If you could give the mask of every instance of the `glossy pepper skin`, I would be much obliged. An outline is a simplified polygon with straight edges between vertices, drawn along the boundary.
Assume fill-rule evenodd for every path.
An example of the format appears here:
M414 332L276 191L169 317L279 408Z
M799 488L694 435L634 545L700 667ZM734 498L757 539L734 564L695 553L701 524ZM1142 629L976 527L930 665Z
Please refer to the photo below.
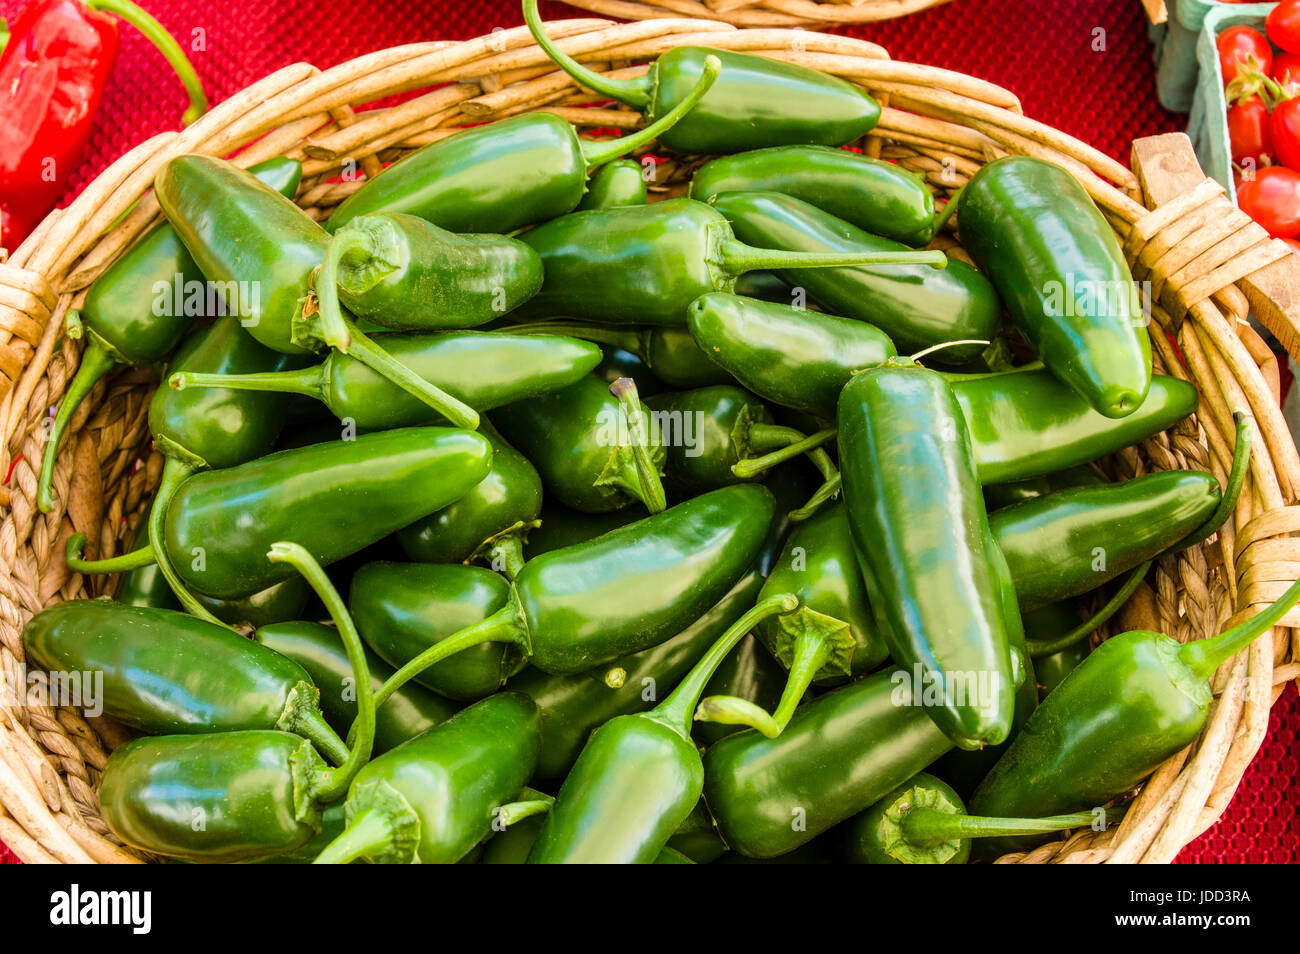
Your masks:
M942 271L919 265L893 265L868 268L775 269L777 276L788 285L805 288L811 298L838 315L868 322L885 333L901 353L913 353L930 346L956 340L992 340L1000 319L1001 305L993 286L979 271L954 259ZM900 243L870 234L799 199L773 192L736 192L719 194L709 203L729 220L739 240L763 248L808 252L842 252L895 251L907 248ZM981 344L942 349L933 355L935 363L958 366L981 353Z
M606 208L645 204L647 200L647 184L641 163L631 160L616 160L601 167L592 175L588 183L587 192L577 206L578 210Z
M996 511L989 518L990 527L1009 564L1021 606L1030 609L1094 589L1174 546L1210 519L1222 499L1219 483L1213 475L1198 471L1160 471L1117 484L1069 488Z
M1147 326L1127 262L1111 227L1073 175L1057 165L1032 157L1009 156L984 165L969 181L959 201L961 243L992 281L1013 319L1048 368L1106 418L1121 418L1135 411L1145 399L1151 378L1151 357Z
M825 73L740 52L691 46L674 47L658 58L644 75L627 81L610 80L580 66L551 42L540 19L536 0L524 0L524 15L533 37L556 65L581 85L642 111L648 121L663 115L681 101L699 81L706 57L714 56L721 60L720 76L696 107L675 126L658 137L666 147L686 154L718 155L766 147L810 143L839 146L865 135L879 120L880 106L860 88Z
M410 370L480 412L569 386L593 370L601 359L599 347L571 337L456 331L439 333L394 333L374 335L373 341ZM323 363L288 372L239 376L224 380L193 374L172 375L170 382L172 389L198 393L209 387L221 386L224 390L277 391L317 398L337 417L365 431L443 423L447 418L358 360L339 352L331 352Z
M1195 386L1176 378L1154 375L1145 401L1136 411L1117 421L1103 416L1046 370L1027 370L984 376L954 377L951 382L970 431L982 484L996 484L1050 474L1097 459L1163 431L1195 411L1198 397Z
M240 466L194 475L179 486L167 511L164 532L165 549L176 558L179 575L195 591L225 599L244 597L288 577L293 570L264 560L271 541L288 540L302 544L323 565L335 561L456 500L487 476L491 458L490 444L477 433L448 428L405 428L283 451Z
M543 333L569 335L605 346L605 364L609 362L610 352L620 350L631 354L639 361L625 373L607 378L611 382L622 375L637 379L639 393L645 398L663 388L646 389L641 386L641 379L647 373L653 375L654 380L678 388L693 388L733 383L732 376L708 358L685 328L662 326L613 326L557 320L549 320L508 329L515 332Z
M731 471L741 459L758 456L766 447L756 447L751 438L751 428L773 424L772 415L763 403L742 389L727 385L657 395L645 401L657 424L658 439L665 452L665 485L679 495L695 494L740 482L742 478Z
M1024 480L986 486L984 493L986 506L990 514L1001 508L1039 498L1055 491L1075 487L1099 487L1108 482L1086 466L1076 466L1058 472Z
M492 831L495 810L516 798L534 771L540 736L540 724L536 707L525 695L503 691L468 707L440 725L365 765L353 781L346 803L348 827L316 862L342 863L361 857L380 863L452 864L459 861Z
M833 420L840 391L856 371L875 366L898 353L887 335L868 323L725 293L712 293L696 299L689 307L689 331L702 352L752 392L768 401Z
M945 701L928 711L960 748L975 748L1004 741L1010 728L1013 692L1008 633L990 563L990 535L968 433L952 390L939 374L913 365L887 365L858 374L841 392L838 413L840 463L847 511L872 607L897 663L940 687ZM978 692L958 693L959 680L982 683Z
M320 826L320 810L309 797L309 774L325 767L307 740L283 731L248 730L201 736L166 736L138 738L115 749L104 768L98 796L103 819L113 832L129 845L170 856L205 862L233 862L294 850L310 840Z
M689 197L705 202L723 192L771 191L798 198L867 232L912 246L924 246L933 236L934 198L923 178L898 165L842 149L810 145L761 149L710 160L694 172Z
M301 665L319 689L321 707L329 723L338 733L346 735L358 715L352 668L341 640L332 628L316 623L303 621L288 621L261 626L254 634L254 641ZM458 710L457 705L417 685L409 684L396 691L376 713L374 754L382 754L446 721ZM393 671L371 650L366 653L373 690L377 690ZM342 828L342 823L328 840L332 840ZM322 844L306 861L318 854Z
M390 666L400 667L434 643L488 617L509 601L509 583L499 574L483 568L438 564L375 562L361 567L353 577L348 605L363 639ZM486 642L433 665L415 677L422 685L447 698L471 702L500 689L507 677L518 670L524 661L518 646L511 643Z
M778 737L769 740L753 729L731 735L706 750L704 797L726 843L736 852L754 858L772 858L792 851L868 806L943 754L952 745L912 694L912 682L907 672L899 670L868 676L830 692L802 707Z

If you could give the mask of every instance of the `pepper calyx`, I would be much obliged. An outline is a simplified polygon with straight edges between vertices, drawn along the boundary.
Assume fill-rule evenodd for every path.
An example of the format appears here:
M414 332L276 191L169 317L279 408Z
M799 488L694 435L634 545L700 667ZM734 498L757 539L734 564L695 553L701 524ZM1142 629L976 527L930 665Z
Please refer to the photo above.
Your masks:
M875 824L880 849L892 860L905 864L947 864L964 851L969 852L969 840L953 839L934 844L923 844L909 839L905 832L905 819L917 807L941 813L955 815L964 813L964 807L938 788L916 784L894 794L890 802L883 810Z

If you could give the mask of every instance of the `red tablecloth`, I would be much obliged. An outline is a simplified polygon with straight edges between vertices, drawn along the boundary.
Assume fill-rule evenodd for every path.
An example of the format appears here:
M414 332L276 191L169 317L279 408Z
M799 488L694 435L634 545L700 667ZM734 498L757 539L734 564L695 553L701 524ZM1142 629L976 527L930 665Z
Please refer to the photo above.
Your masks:
M959 0L909 18L844 30L880 43L896 58L950 68L1000 83L1020 96L1026 113L1095 145L1124 162L1132 138L1183 128L1185 118L1165 112L1156 104L1147 27L1137 0ZM420 40L464 39L523 22L517 0L478 0L472 3L406 0L348 6L329 0L141 0L186 46L195 46L194 61L214 102L220 100L277 68L303 59L323 68L376 49ZM1294 686L1273 710L1269 737L1220 823L1181 854L1181 862L1295 862L1300 854L1300 785L1296 753L1300 711ZM184 97L146 41L126 30L121 59L106 96L85 161L72 178L72 195L122 152L145 137L175 125L184 107ZM591 14L548 1L542 10L549 19ZM25 0L0 0L0 16L13 16Z

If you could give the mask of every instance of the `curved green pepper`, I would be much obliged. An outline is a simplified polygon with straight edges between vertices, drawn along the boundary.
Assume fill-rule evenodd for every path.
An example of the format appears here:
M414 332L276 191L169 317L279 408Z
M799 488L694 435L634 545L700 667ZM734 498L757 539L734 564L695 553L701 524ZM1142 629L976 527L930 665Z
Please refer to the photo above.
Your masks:
M1027 156L1007 156L982 166L963 188L959 201L961 243L997 289L1012 318L1049 370L1104 416L1118 419L1134 412L1144 401L1151 379L1151 354L1147 323L1127 261L1111 226L1073 175L1054 163Z
M923 178L895 163L875 159L846 150L810 145L762 149L711 160L696 170L690 185L690 197L704 202L724 192L772 191L789 195L848 222L869 233L917 247L926 245L934 235L934 197Z
M89 287L77 322L69 322L68 337L86 336L87 343L76 375L70 383L47 435L37 496L38 507L48 514L52 509L51 485L55 460L64 432L78 406L97 381L119 364L146 364L164 360L190 329L195 317L208 313L207 295L195 299L195 287L202 288L202 273L170 224L165 222L148 231ZM248 169L251 174L285 196L295 195L301 179L301 162L278 156Z
M959 747L971 749L1004 741L1011 726L1013 687L1007 627L990 563L991 539L967 429L952 390L939 374L892 358L890 364L855 375L840 396L838 418L840 460L848 515L872 607L897 664L914 669L917 678L938 689L943 701L928 711Z
M910 263L869 268L810 269L795 273L774 265L778 276L785 283L805 288L809 295L836 315L866 321L884 331L902 353L911 353L937 345L960 340L991 341L999 324L1001 307L993 285L977 270L955 259L942 272ZM900 253L908 247L892 240L874 236L803 201L776 192L738 192L718 194L709 204L728 218L737 238L754 246L813 254ZM958 366L977 356L984 346L976 344L947 348L933 354L934 362Z
M587 192L577 206L577 210L607 208L645 204L647 200L647 185L641 163L627 159L613 161L599 168L591 177L587 185Z
M916 251L884 239L873 239L878 247L824 248L813 251L747 245L738 240L729 223L730 215L695 200L678 198L652 204L570 213L522 234L521 238L541 254L545 275L542 290L514 315L544 317L567 316L609 323L685 326L691 301L706 293L733 290L737 276L754 269L775 269L785 277L793 268L808 272L850 266L878 266L887 276L900 268L911 268L916 276L948 265L945 254L935 251ZM965 330L950 326L944 328L948 340ZM733 195L718 197L719 208Z
M760 477L758 472L740 477L732 471L735 465L757 453L790 443L786 429L775 427L771 414L763 404L745 391L734 386L721 385L658 395L645 401L652 418L652 436L665 450L665 485L679 494L693 494Z
M524 15L534 39L558 67L584 87L638 109L650 121L675 108L698 82L708 57L721 59L721 76L700 102L682 121L657 136L666 147L687 154L718 155L765 147L810 143L839 146L865 135L879 121L880 107L865 91L840 79L812 69L739 52L691 46L674 47L658 58L644 75L630 80L614 80L586 69L558 49L547 37L537 9L537 0L524 0Z

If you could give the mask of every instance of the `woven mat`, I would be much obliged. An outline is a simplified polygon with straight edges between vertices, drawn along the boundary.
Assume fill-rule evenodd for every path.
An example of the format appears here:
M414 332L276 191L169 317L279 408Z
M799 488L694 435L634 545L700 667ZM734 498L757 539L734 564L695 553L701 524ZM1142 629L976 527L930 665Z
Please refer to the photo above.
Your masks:
M995 81L1020 96L1027 114L1067 132L1127 162L1128 144L1136 137L1181 129L1184 120L1156 105L1145 19L1137 0L958 0L909 18L843 30L881 43L895 58L940 66ZM141 0L186 45L203 44L193 58L214 102L289 63L305 59L323 68L372 50L421 40L466 39L523 22L517 0L384 0L381 16L363 6L346 7L329 0ZM1290 687L1273 710L1269 736L1220 823L1182 852L1179 863L1240 862L1295 862L1300 859L1300 777L1296 754L1300 740L1300 703ZM178 85L167 81L164 66L143 39L129 32L84 162L73 176L69 198L118 155L147 136L174 125L185 105ZM542 3L547 19L591 15L559 3ZM26 0L0 0L0 16L12 18ZM0 861L16 860L0 844Z

